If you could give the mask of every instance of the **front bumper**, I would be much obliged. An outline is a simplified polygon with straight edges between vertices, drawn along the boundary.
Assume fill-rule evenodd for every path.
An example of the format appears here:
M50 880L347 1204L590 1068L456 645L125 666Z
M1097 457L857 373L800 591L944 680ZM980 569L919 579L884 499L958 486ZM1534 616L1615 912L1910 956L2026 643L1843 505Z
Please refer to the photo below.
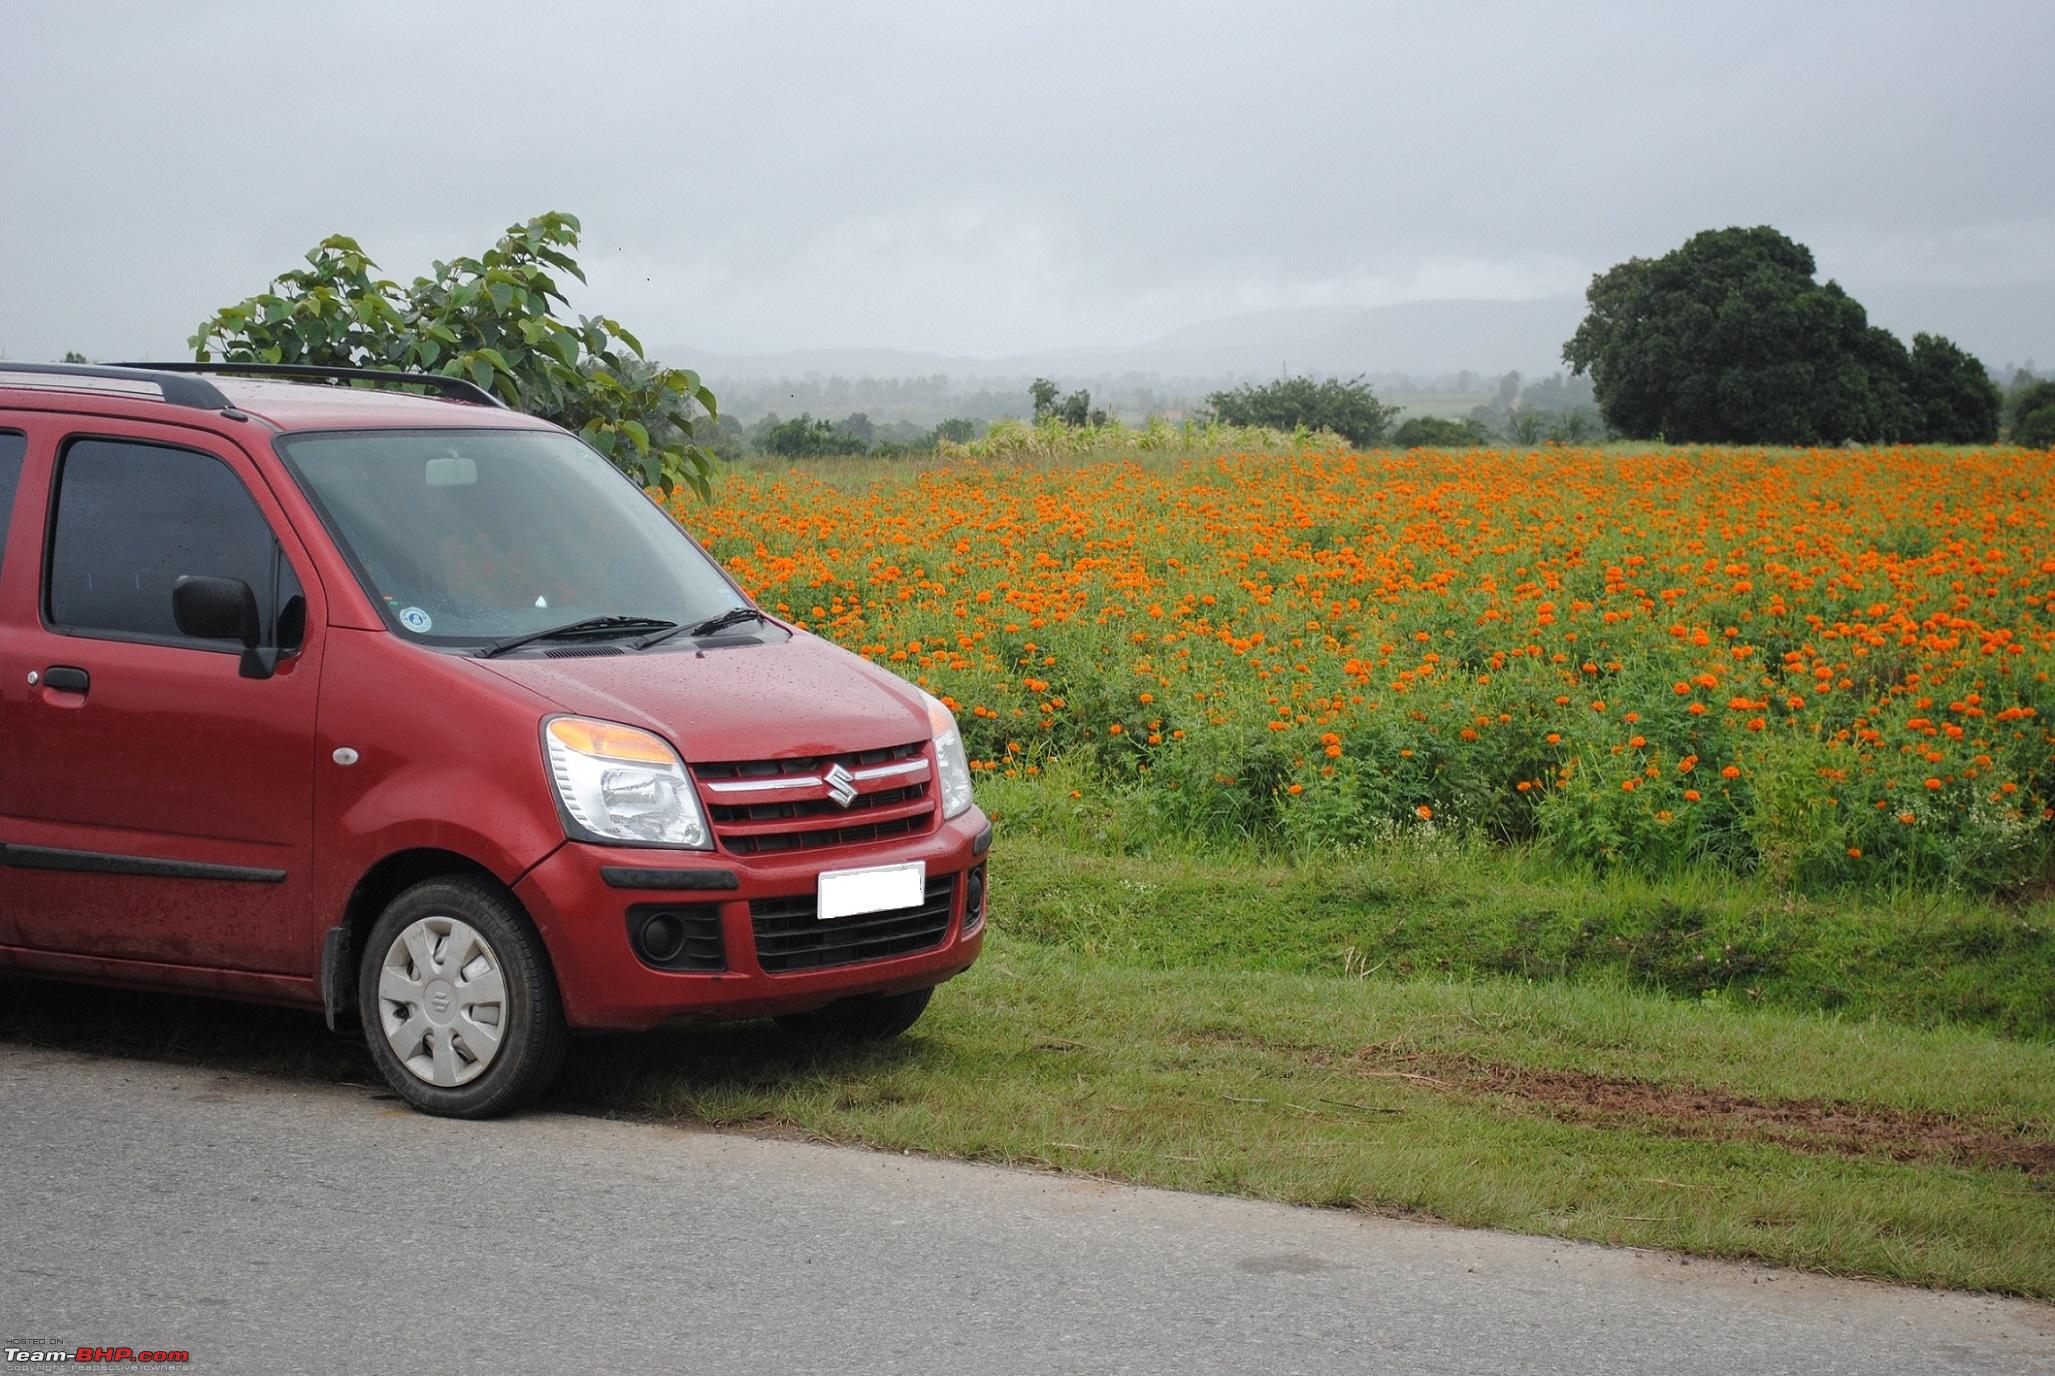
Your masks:
M960 878L984 862L992 828L976 806L928 833L871 845L745 858L716 852L658 851L568 842L535 867L514 887L549 949L568 1023L580 1030L640 1030L680 1016L732 1019L802 1012L854 995L899 993L939 984L970 966L981 950L984 923L964 934L966 883ZM758 960L751 901L812 894L820 871L925 860L929 876L956 875L953 910L940 943L913 953L860 963L779 973L767 973ZM726 969L701 972L657 969L639 959L629 943L625 915L630 906L667 901L718 904Z

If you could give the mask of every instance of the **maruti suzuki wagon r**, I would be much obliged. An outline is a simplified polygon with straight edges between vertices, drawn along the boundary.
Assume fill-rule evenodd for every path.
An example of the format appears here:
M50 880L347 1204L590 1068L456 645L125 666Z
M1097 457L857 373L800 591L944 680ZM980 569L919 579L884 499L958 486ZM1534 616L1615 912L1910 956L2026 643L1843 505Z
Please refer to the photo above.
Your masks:
M511 1110L551 1082L571 1031L646 1028L679 1016L788 1019L824 1037L879 1038L901 1033L981 948L990 826L978 807L955 721L934 697L758 607L636 485L572 435L452 378L192 364L110 368L0 364L0 968L63 979L173 989L320 1008L332 1027L354 1015L383 1074L409 1103L432 1113L477 1117Z

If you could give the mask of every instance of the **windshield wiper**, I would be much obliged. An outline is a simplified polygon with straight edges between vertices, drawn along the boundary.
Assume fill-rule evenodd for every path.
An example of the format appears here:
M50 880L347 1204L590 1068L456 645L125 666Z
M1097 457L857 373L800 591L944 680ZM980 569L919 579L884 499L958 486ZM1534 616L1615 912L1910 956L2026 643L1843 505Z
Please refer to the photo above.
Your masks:
M576 636L629 633L633 631L655 629L665 632L676 629L676 623L665 619L633 615L606 615L587 618L538 631L505 638L488 644L476 651L476 657L490 658L527 644L547 639Z
M704 636L751 619L774 625L770 617L753 607L742 606L730 609L689 627L668 626L654 634L643 637L633 643L632 648L642 650L682 632L695 637Z

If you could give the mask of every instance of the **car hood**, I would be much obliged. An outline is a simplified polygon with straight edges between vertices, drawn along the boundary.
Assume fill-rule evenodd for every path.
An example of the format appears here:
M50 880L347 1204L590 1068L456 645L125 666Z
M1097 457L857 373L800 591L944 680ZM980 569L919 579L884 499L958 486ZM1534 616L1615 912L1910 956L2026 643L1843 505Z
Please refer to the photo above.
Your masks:
M806 632L796 630L789 640L701 649L664 645L647 651L555 658L534 654L467 663L523 686L569 712L650 728L672 741L689 762L806 757L880 749L928 738L931 729L919 690L853 654Z

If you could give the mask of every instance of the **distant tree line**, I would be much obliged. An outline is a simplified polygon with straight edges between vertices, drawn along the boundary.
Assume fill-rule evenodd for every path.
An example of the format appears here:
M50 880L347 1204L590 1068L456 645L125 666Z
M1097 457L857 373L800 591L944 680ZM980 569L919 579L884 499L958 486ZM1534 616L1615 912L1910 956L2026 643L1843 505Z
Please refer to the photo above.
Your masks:
M797 459L837 456L897 457L934 452L941 440L964 442L977 438L985 429L983 422L959 418L947 419L932 427L922 427L906 422L873 423L864 412L853 413L838 422L804 413L786 420L771 412L746 429L737 424L725 432L714 445L715 451L730 460L754 453Z

